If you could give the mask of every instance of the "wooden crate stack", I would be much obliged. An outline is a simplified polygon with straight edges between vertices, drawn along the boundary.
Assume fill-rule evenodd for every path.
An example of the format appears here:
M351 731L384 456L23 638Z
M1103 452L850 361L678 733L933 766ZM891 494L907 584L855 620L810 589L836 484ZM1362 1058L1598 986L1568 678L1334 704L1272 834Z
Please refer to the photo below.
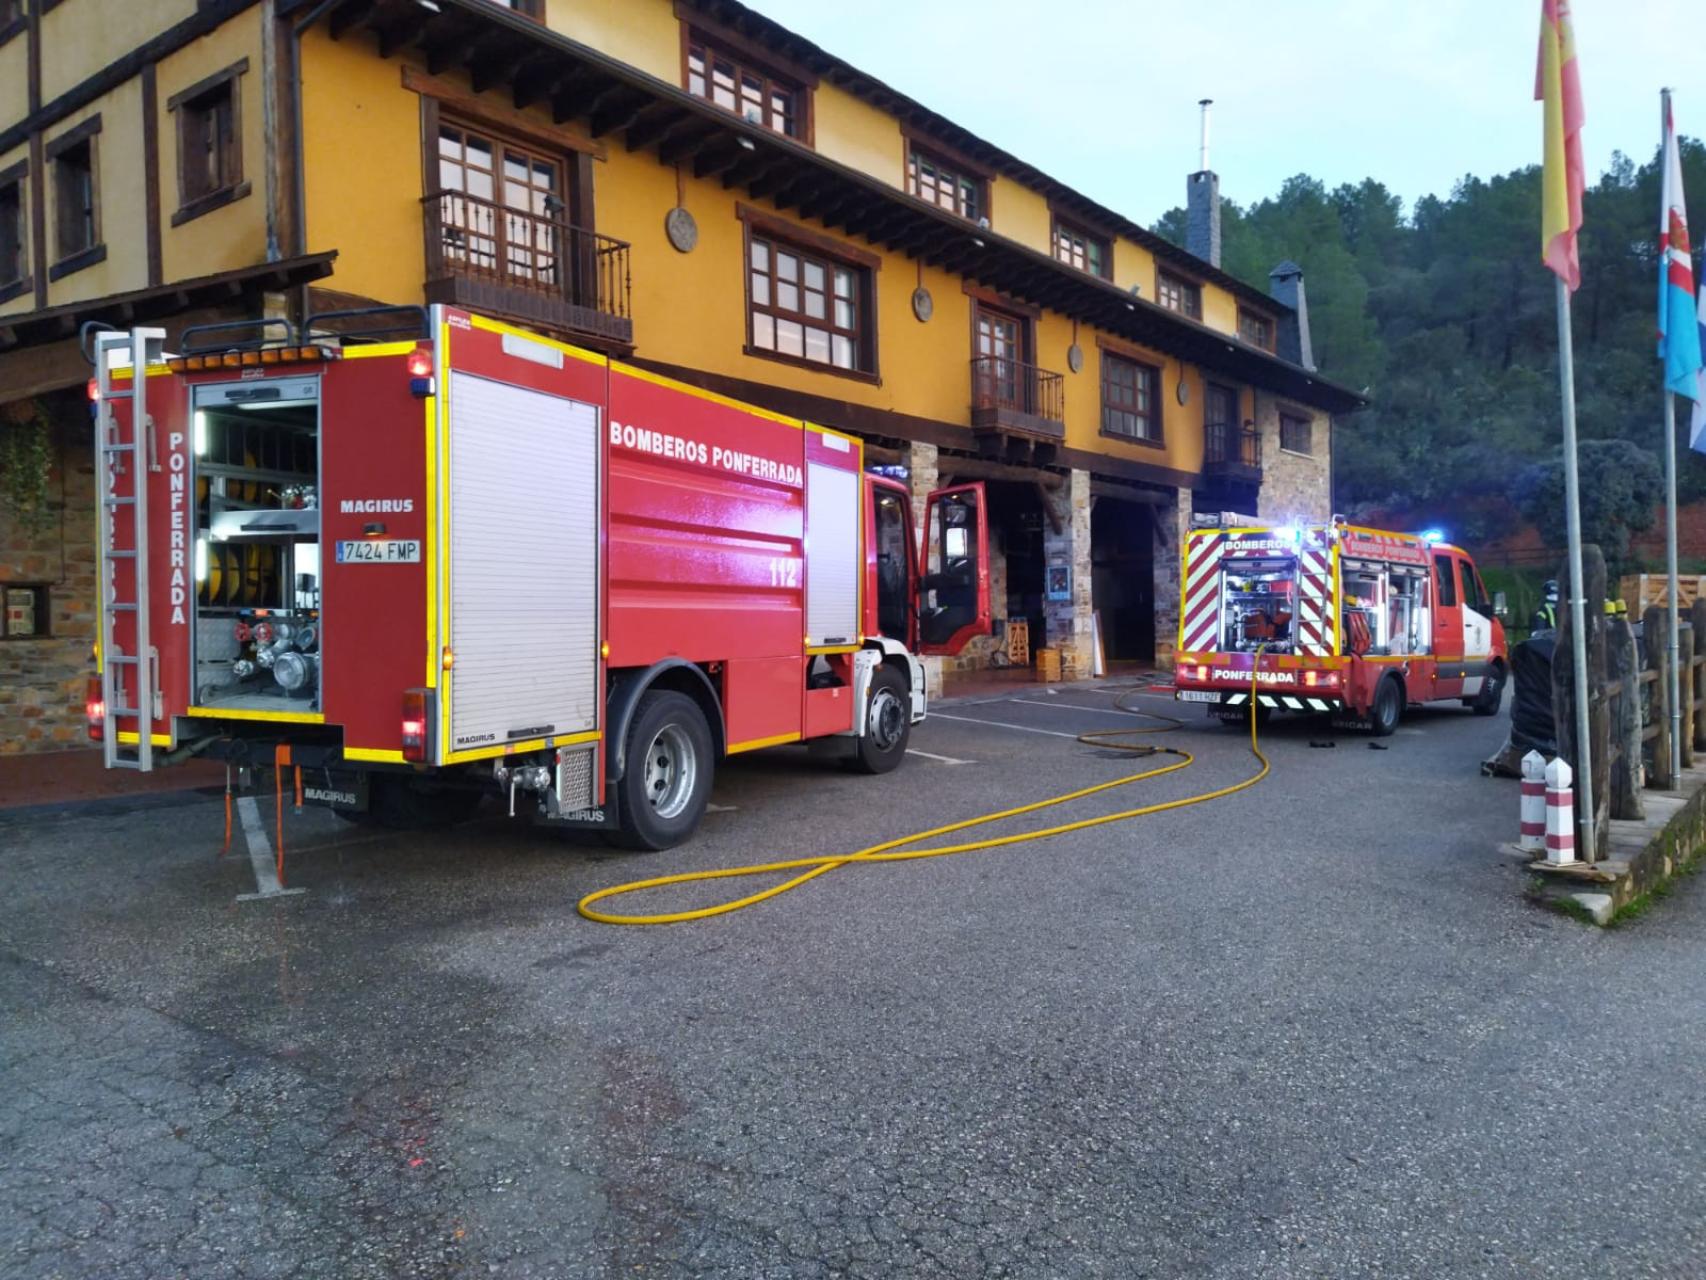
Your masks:
M1668 575L1643 573L1623 576L1620 581L1620 592L1632 618L1639 618L1648 607L1656 605L1668 607ZM1679 610L1685 613L1692 608L1695 601L1706 597L1706 576L1678 575Z

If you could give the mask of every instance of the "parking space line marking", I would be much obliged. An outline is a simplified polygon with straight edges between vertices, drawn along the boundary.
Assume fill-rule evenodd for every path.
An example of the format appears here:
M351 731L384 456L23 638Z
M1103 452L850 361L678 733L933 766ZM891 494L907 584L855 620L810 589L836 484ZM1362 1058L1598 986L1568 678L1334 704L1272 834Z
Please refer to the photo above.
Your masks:
M950 765L965 765L977 763L972 761L938 754L908 747L905 754L915 755Z
M930 712L930 718L962 722L1003 728L1036 734L1066 738L1076 741L1079 735L1013 724L1005 722L950 715L942 712Z
M304 894L307 889L299 888L286 889L280 883L277 875L274 855L260 818L257 802L253 796L238 797L237 807L257 884L257 893L236 895L238 902Z
M1017 698L1010 698L1007 702L1026 705L1088 713L1129 717L1134 713L1107 708L1087 706L1072 703L1054 702Z

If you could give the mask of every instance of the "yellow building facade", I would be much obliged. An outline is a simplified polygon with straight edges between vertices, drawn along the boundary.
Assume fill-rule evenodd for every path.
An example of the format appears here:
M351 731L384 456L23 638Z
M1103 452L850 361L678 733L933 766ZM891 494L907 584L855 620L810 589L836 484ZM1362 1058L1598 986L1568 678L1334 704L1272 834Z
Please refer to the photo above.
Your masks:
M80 455L66 399L86 376L74 336L85 322L191 324L266 313L298 323L315 313L361 306L446 302L481 309L700 385L862 435L872 459L924 491L953 477L987 483L995 536L998 631L962 661L997 662L1022 621L1031 648L1058 648L1068 674L1087 674L1099 658L1165 662L1171 649L1178 539L1196 509L1323 517L1329 505L1331 418L1358 400L1311 369L1297 278L1281 273L1276 298L1220 271L1216 232L1193 253L1175 247L733 0L135 0L0 1L0 424L57 423L62 468ZM0 548L0 586L26 576L34 546ZM62 629L77 635L85 609L67 606Z

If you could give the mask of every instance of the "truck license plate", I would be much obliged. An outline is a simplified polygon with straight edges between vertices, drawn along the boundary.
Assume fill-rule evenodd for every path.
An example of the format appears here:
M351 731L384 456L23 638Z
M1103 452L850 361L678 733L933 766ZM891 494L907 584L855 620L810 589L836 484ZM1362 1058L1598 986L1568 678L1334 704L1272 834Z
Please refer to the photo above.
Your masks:
M418 563L421 559L421 542L417 540L362 539L358 540L339 540L336 545L336 563Z
M1213 690L1178 690L1177 695L1178 700L1188 702L1220 703L1221 699L1220 692Z

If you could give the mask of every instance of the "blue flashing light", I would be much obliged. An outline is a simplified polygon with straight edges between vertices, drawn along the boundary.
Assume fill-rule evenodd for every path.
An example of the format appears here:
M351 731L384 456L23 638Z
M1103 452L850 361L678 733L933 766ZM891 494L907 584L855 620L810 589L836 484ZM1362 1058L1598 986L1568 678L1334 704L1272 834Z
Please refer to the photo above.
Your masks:
M1278 540L1290 542L1294 545L1300 545L1302 540L1302 529L1298 526L1294 524L1281 527L1275 531L1275 535Z
M1441 543L1445 541L1445 531L1436 528L1423 531L1419 536L1425 542L1431 545Z

